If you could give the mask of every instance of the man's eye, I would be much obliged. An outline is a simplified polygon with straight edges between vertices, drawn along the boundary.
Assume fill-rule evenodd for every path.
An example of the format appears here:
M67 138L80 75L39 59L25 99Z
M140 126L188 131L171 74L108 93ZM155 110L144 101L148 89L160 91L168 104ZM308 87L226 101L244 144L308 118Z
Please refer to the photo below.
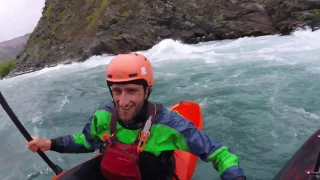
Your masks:
M135 91L136 90L132 89L130 90L129 91L130 95L131 94L135 93Z
M121 92L120 90L113 90L113 93L118 94L122 93Z

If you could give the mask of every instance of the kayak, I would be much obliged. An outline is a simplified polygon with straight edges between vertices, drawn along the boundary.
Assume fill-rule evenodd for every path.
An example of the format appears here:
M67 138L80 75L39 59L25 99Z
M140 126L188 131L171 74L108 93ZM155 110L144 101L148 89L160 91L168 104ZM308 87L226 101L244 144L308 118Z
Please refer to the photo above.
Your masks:
M320 129L319 129L304 143L288 161L284 166L276 175L273 180L315 180L320 179L320 175L319 169L320 165ZM316 177L316 175L319 176L319 177Z
M103 180L105 179L100 172L100 163L102 159L102 154L100 153L94 157L76 166L66 170L61 173L53 178L51 180L79 180L88 179ZM179 178L181 180L191 180L194 173L198 158L191 153L180 150L174 150L174 156L176 164L175 173ZM198 129L203 130L203 125L202 118L201 109L199 104L193 101L187 101L183 101L174 105L169 108L172 110L177 111L180 115L184 117L193 123Z

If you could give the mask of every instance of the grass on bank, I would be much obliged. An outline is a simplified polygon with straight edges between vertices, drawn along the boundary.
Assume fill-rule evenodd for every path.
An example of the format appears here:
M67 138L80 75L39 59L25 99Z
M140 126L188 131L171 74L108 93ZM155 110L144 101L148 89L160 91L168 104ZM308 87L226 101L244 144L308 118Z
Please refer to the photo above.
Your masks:
M15 60L11 60L5 61L0 63L0 77L1 79L7 75L10 71L10 70L16 66L16 60L14 59Z

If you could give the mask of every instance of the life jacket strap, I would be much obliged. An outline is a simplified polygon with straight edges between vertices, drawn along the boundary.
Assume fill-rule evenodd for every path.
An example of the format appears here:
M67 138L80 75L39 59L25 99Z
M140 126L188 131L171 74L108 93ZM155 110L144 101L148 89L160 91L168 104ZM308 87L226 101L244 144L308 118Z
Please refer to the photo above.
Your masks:
M158 104L148 101L148 117L147 121L144 122L144 126L135 140L134 143L138 145L136 150L141 153L144 149L147 142L150 137L150 131L156 114L161 111L162 107L162 104ZM103 141L108 144L113 144L117 142L118 140L116 134L117 127L116 129L118 118L118 114L116 108L113 106L111 114L110 129L110 134L105 134L103 137Z
M144 125L143 129L140 132L139 136L139 140L137 148L137 150L139 153L143 151L147 142L150 137L150 130L154 120L155 116L157 112L157 109L156 104L148 102L148 116L149 116L147 120Z

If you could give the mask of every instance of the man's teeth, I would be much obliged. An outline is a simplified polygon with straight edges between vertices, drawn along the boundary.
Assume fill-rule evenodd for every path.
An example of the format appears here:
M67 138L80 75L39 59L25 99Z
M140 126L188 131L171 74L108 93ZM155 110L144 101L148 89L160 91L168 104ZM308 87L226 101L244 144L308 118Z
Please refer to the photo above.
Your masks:
M126 108L120 107L124 110L128 110L132 107Z

